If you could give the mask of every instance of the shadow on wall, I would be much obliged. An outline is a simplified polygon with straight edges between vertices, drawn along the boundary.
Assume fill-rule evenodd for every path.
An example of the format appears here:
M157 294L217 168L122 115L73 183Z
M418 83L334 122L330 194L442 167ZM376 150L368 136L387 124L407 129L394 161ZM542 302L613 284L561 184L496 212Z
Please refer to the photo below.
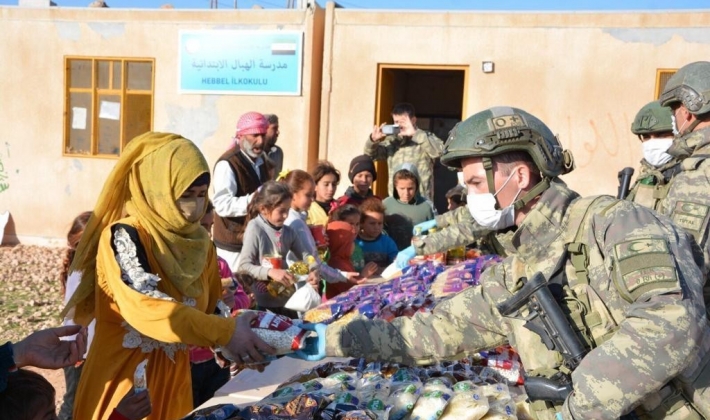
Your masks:
M9 211L4 211L6 212L0 213L0 245L14 245L18 243L14 221Z

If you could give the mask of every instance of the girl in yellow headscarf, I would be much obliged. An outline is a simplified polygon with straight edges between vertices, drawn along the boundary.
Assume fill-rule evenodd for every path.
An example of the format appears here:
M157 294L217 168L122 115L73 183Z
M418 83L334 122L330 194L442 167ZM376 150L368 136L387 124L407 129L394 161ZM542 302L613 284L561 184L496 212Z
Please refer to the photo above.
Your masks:
M272 349L257 337L248 326L252 316L246 315L233 319L214 314L221 292L221 283L214 250L206 230L198 223L206 208L206 195L209 184L209 168L201 152L192 142L174 134L146 133L132 140L125 149L105 184L78 248L70 272L79 271L82 280L63 313L83 325L96 318L95 333L77 392L74 419L107 419L120 400L134 386L134 374L139 363L147 360L146 378L153 410L148 419L179 419L193 409L188 344L203 346L224 346L241 362L261 361L263 353L274 353Z

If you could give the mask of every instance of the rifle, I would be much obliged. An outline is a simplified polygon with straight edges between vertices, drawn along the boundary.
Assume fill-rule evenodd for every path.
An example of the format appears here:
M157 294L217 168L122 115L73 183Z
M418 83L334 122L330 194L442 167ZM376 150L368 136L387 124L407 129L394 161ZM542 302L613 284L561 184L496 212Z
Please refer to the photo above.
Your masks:
M504 316L510 316L526 305L530 312L526 319L525 327L538 335L549 350L560 352L564 358L563 363L570 372L576 369L587 352L586 348L574 331L548 287L547 282L542 273L538 272L512 297L497 305L498 311ZM525 387L528 397L531 401L542 400L553 402L564 402L568 394L573 390L570 376L561 372L552 378L536 377L525 377Z
M634 173L634 169L630 167L626 167L617 173L619 184L617 195L617 199L624 199L628 196L632 177Z

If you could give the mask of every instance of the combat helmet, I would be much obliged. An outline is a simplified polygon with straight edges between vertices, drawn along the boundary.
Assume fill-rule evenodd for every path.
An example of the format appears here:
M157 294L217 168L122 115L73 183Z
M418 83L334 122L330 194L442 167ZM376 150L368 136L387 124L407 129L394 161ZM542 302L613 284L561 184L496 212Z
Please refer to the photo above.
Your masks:
M639 136L645 134L662 133L667 132L669 133L673 131L672 114L670 108L661 105L660 101L652 101L640 109L631 125L631 132Z
M462 158L481 157L486 171L489 191L494 192L492 157L503 153L517 151L526 152L532 159L541 173L543 179L525 196L515 202L516 209L522 208L530 200L549 187L550 179L570 172L575 167L571 152L563 149L558 139L544 123L536 117L521 109L510 107L495 107L480 112L459 123L451 132L445 146L441 160L442 164L460 170Z
M710 62L706 61L700 61L688 64L679 69L668 81L665 86L664 90L660 97L660 101L663 106L671 106L672 104L680 102L687 108L690 113L697 116L710 112Z

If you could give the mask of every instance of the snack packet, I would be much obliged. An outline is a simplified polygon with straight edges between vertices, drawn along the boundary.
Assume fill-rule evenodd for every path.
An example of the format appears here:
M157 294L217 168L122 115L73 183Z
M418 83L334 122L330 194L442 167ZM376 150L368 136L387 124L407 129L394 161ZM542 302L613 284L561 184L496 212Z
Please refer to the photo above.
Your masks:
M139 363L136 368L134 374L134 390L136 394L141 392L147 389L147 378L146 371L148 359L146 359Z

